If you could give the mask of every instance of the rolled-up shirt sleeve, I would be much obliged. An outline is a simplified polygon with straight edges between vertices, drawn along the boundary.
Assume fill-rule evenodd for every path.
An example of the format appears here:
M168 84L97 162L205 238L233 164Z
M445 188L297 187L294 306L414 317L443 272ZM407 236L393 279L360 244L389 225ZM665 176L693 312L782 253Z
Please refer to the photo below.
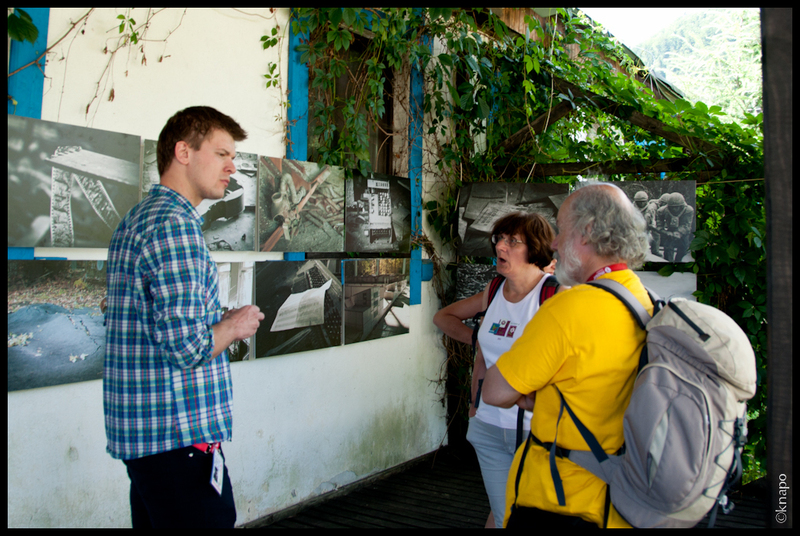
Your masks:
M221 319L219 304L214 302L209 284L216 284L216 277L210 277L217 268L209 256L196 222L183 220L170 220L159 226L143 251L142 266L149 274L142 280L149 283L149 288L144 289L146 304L151 309L144 314L151 316L149 336L165 358L174 366L183 369L195 367L211 359L214 345L212 326Z

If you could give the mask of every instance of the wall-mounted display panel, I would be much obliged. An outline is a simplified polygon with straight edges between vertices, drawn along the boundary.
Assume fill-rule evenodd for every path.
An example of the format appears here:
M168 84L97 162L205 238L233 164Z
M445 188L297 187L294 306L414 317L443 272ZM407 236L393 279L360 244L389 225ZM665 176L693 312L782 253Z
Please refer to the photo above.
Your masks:
M100 304L106 293L105 261L36 261L8 261L8 390L12 391L99 379L102 375L105 350L105 330Z
M370 174L370 177L356 176L346 182L346 245L346 250L350 252L371 253L383 252L410 253L411 223L410 179L380 174Z
M254 251L256 240L256 219L258 154L237 152L233 162L237 171L230 176L230 182L222 199L205 199L195 208L203 218L203 235L210 251ZM157 142L153 140L144 140L142 197L148 193L153 184L158 184L160 180L157 167Z
M697 289L697 278L696 274L690 272L682 273L674 273L666 277L662 276L656 272L652 272L636 271L642 282L647 288L654 292L662 299L666 301L672 298L683 298L693 301L698 301L693 294Z
M255 303L265 316L255 336L255 354L257 358L314 350L342 344L342 303L341 260L317 260L303 261L275 261L257 262L255 268Z
M9 115L8 120L8 247L67 247L106 248L119 221L139 201L141 139L136 136Z
M344 281L345 343L352 343L408 333L410 320L409 290L409 279L410 259L407 258L344 260Z
M217 263L219 282L218 286L220 306L225 311L240 308L244 306L253 304L254 268L255 264L252 260L245 262L225 262ZM253 343L252 338L232 343L227 350L230 362L251 360L256 359L252 350Z
M646 261L676 263L693 261L689 246L694 237L696 226L696 181L622 181L613 183L622 189L642 214L648 226L648 236L650 247Z
M493 257L490 238L493 226L498 219L512 212L538 213L545 217L555 229L558 209L568 194L568 184L541 184L495 182L491 183L473 183L460 188L458 205L459 217L458 231L461 241L458 251L459 255Z
M344 169L327 165L321 166L316 163L282 159L262 156L259 160L258 203L258 251L295 252L344 252Z

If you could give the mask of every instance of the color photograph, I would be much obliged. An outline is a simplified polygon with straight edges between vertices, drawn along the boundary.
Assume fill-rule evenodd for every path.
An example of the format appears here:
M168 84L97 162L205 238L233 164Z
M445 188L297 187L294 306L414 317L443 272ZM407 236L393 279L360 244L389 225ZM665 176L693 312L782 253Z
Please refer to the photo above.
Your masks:
M263 252L344 252L344 169L328 165L260 156L258 168L259 179L258 186L258 228L259 238L257 250Z
M347 344L408 333L410 320L409 291L409 280L410 258L381 258L377 259L344 260L345 343Z
M342 261L336 259L326 260L288 261L273 261L257 262L255 268L255 303L265 316L255 336L255 356L259 358L320 349L342 344L342 290L340 266Z
M10 115L8 119L8 247L71 247L106 248L120 220L139 200L141 137Z
M346 181L346 251L364 253L391 252L405 254L410 254L411 221L410 202L410 179L374 173L368 177L356 176Z
M101 379L105 352L105 330L100 305L106 294L105 261L9 261L7 265L8 299L8 391L12 391Z
M496 221L507 214L515 212L540 213L555 229L558 210L569 192L567 184L552 184L494 182L496 183L472 183L460 188L458 207L459 214L458 231L461 241L458 251L459 255L493 257L490 238L493 226Z

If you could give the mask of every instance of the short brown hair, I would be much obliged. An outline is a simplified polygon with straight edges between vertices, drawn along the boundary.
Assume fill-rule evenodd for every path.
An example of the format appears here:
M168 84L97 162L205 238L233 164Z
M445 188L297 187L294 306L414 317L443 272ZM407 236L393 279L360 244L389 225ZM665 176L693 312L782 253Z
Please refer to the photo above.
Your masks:
M491 235L498 235L505 234L509 238L518 233L524 240L528 249L528 263L533 264L544 270L552 261L554 252L551 245L555 237L555 233L550 223L542 215L535 213L529 213L513 212L496 221ZM495 244L492 242L492 252L497 256Z
M181 141L185 141L193 150L198 150L205 139L215 130L221 130L227 132L236 141L242 141L247 138L247 134L235 120L211 107L203 106L195 106L179 111L170 118L160 133L157 144L157 164L159 176L163 175L171 163L174 157L176 144Z

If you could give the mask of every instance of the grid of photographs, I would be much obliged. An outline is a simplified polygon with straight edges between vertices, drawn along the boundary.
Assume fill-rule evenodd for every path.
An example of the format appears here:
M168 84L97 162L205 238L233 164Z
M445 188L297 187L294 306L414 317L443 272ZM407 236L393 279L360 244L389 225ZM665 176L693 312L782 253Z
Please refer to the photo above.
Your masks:
M234 161L236 170L222 200L204 200L196 209L204 217L203 232L210 251L308 252L308 261L218 262L221 307L226 310L256 303L266 316L254 338L232 344L228 353L232 362L327 348L410 333L409 290L411 226L410 179L379 174L346 179L344 168L238 152ZM121 218L159 182L155 142L134 136L14 116L8 116L8 246L105 248ZM8 261L9 318L8 323L8 391L97 379L101 377L106 335L99 303L105 295L105 261ZM567 184L474 183L461 188L458 205L460 255L492 257L490 235L493 224L504 215L514 211L541 213L555 228L557 212L569 193ZM695 182L687 181L617 182L649 222L650 262L684 262L692 260L688 250L695 228ZM495 266L459 263L457 270L457 300L479 293L495 274ZM641 271L644 283L663 297L683 296L691 299L697 283L692 274L674 274L669 279ZM359 253L358 259L341 258L347 253Z
M106 261L93 261L9 260L7 267L8 291L8 391L14 391L98 379L102 378L106 331L100 305L106 294ZM218 262L220 307L225 311L253 303L253 282L254 262ZM228 350L229 361L254 360L251 339L232 343Z
M303 252L341 254L345 252L410 254L410 181L406 178L381 175L345 179L345 168L237 152L234 161L236 168L222 200L203 200L196 208L204 220L203 232L210 251ZM8 122L8 228L8 247L53 247L106 248L121 218L159 182L157 166L157 142L134 136L9 115ZM349 224L345 224L346 204Z

